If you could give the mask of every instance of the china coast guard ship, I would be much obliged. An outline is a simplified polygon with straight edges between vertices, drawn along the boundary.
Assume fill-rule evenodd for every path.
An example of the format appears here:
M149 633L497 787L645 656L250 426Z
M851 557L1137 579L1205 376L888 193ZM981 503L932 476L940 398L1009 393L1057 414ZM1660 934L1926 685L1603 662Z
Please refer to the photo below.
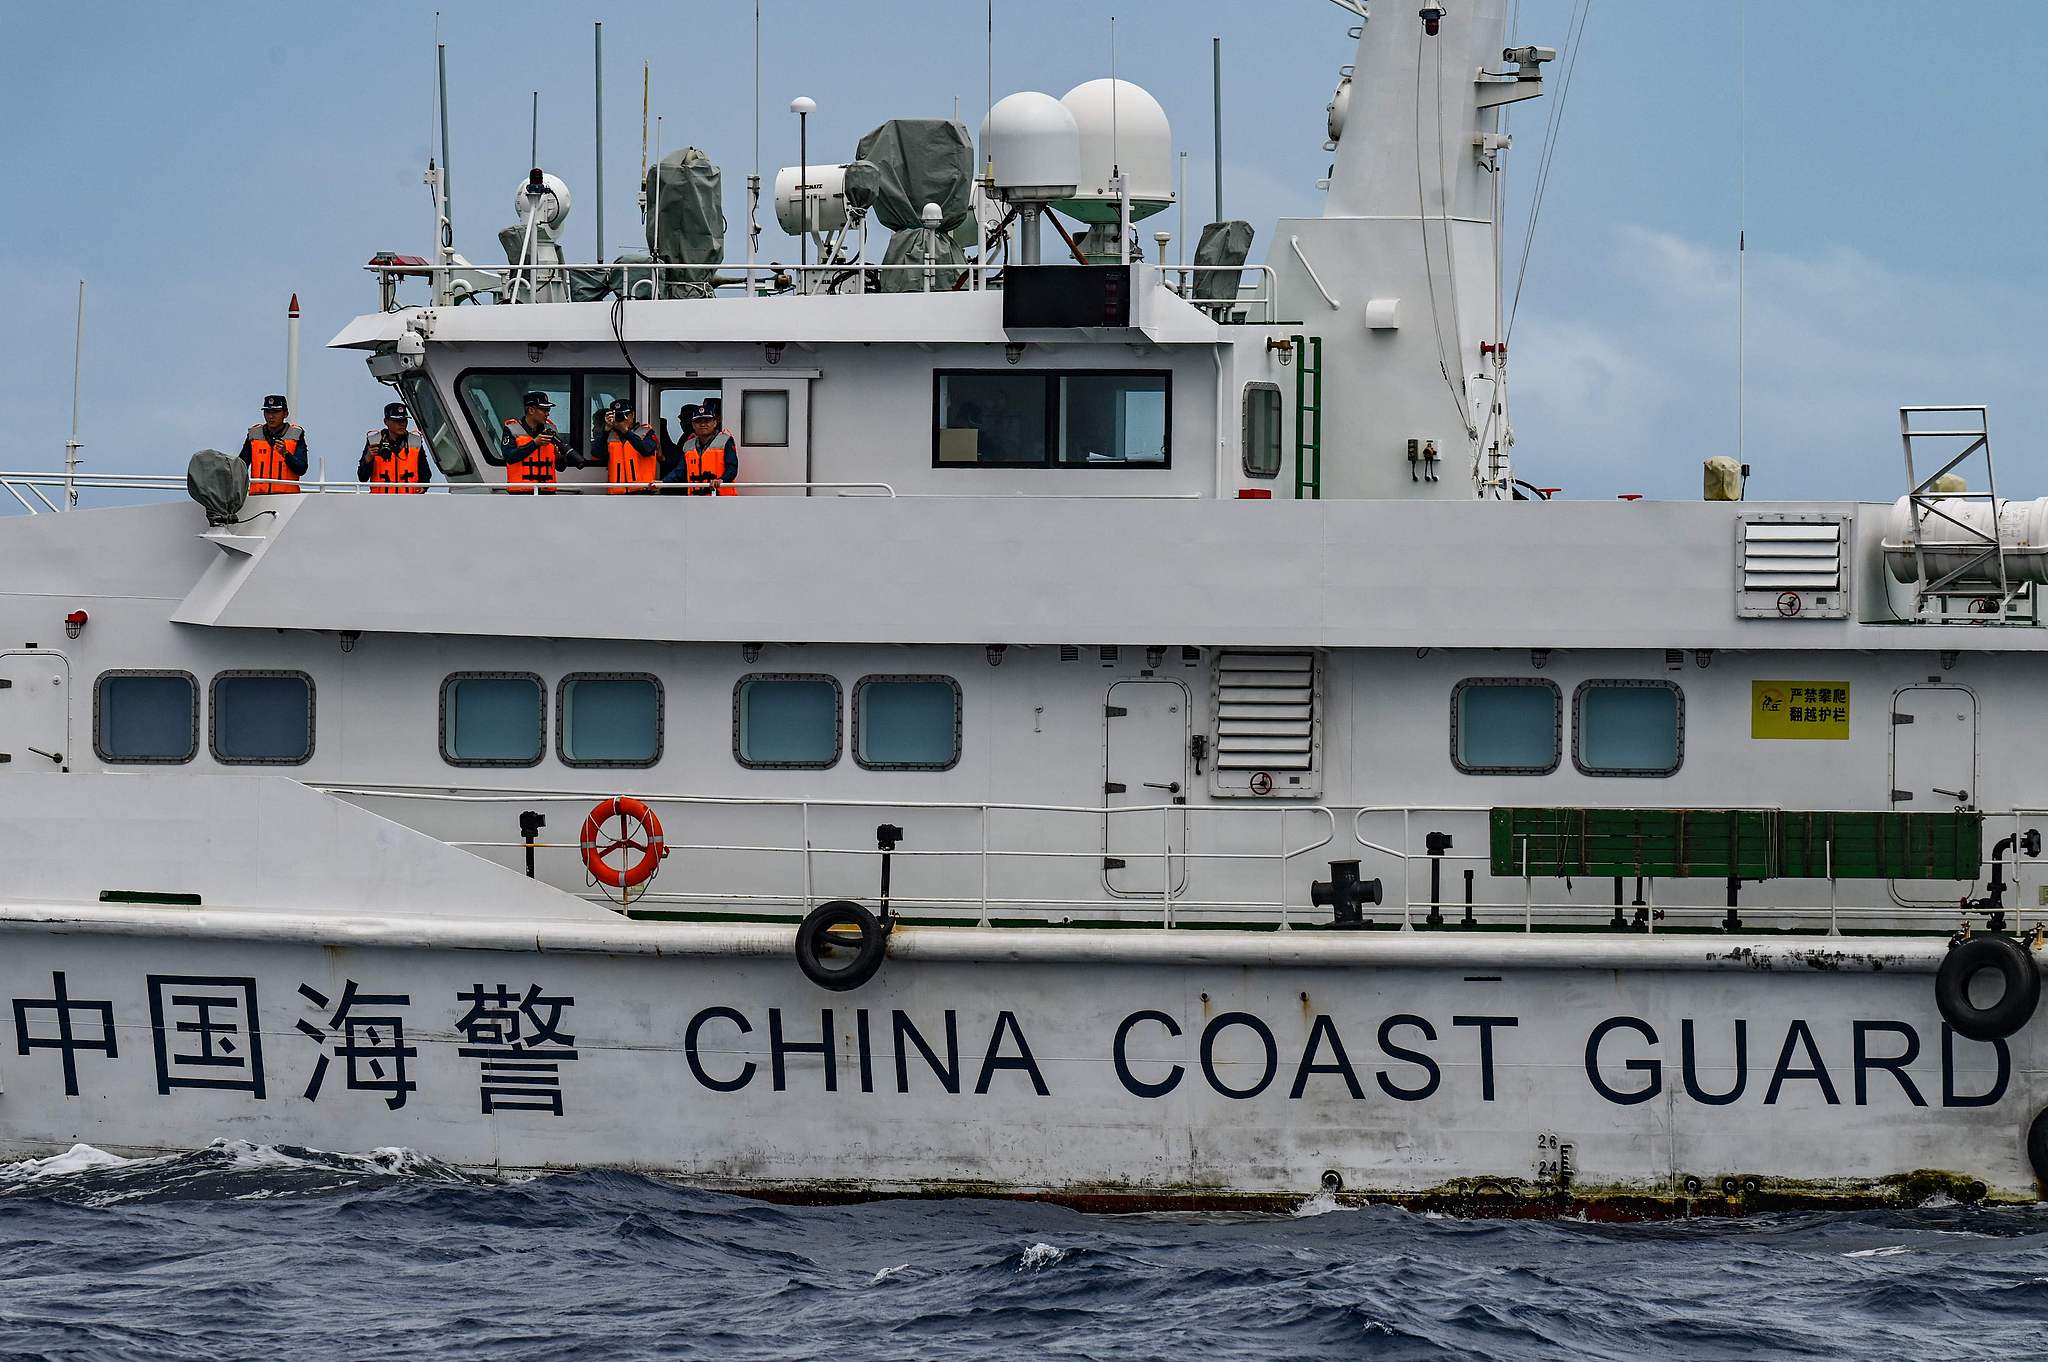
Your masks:
M1552 502L1515 474L1499 271L1503 109L1543 94L1548 48L1506 49L1502 2L1345 4L1357 48L1328 111L1333 158L1322 217L1280 222L1252 267L1245 224L1214 224L1188 267L1136 225L1172 203L1172 139L1159 105L1128 81L997 101L976 143L951 120L885 123L845 163L785 170L773 197L804 258L728 265L717 168L695 149L661 158L647 176L648 253L576 267L556 243L569 191L541 174L521 186L503 268L436 251L372 262L379 304L336 336L408 405L439 475L432 495L248 495L202 458L188 500L16 517L0 525L0 1155L189 1149L222 1137L350 1150L399 1145L482 1169L623 1165L776 1197L975 1192L1118 1206L1292 1203L1315 1191L1471 1211L1631 1214L2035 1196L2048 1169L2048 1028L2039 999L2048 503L2000 496L1983 408L1903 408L1900 501L1753 504L1720 460L1699 503ZM715 404L740 451L735 497L608 496L604 469L566 471L554 496L509 492L498 430L537 389L577 448L616 398L672 432L684 408ZM18 500L52 510L60 476L7 475Z

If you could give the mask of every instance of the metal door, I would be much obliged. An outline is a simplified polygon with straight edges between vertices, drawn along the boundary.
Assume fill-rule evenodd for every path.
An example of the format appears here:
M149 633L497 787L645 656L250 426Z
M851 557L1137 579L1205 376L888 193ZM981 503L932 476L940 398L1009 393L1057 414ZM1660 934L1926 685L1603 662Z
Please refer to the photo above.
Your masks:
M1891 715L1891 806L1909 812L1945 812L1977 806L1978 707L1973 692L1959 685L1929 684L1903 688L1895 693ZM1894 881L1892 894L1903 904L1954 904L1961 892L1953 882Z
M60 653L38 651L0 653L0 775L57 773L70 769L68 660Z
M1189 773L1189 694L1184 686L1172 680L1118 681L1108 689L1105 708L1105 883L1112 893L1137 897L1163 897L1170 865L1173 894L1183 893L1186 886L1187 815L1185 810Z
M723 381L723 400L726 428L737 442L740 461L739 482L801 484L812 480L808 446L808 380L804 378L733 377ZM743 487L741 495L804 495L803 487Z

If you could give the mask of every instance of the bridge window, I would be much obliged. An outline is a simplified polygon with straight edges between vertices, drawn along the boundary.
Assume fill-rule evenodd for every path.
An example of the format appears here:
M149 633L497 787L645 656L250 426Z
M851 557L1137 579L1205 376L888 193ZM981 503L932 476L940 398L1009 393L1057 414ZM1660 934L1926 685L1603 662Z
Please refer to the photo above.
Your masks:
M592 433L600 426L595 414L616 398L633 395L632 375L622 372L579 372L515 369L511 370L472 370L462 374L455 385L487 462L500 465L499 443L504 421L523 418L525 392L538 390L547 394L553 406L550 414L564 443L579 453L587 450Z
M935 374L934 466L1037 467L1166 467L1170 465L1170 374L1162 372L999 370L995 371L940 371Z
M1454 689L1451 706L1451 747L1453 762L1459 771L1475 774L1543 774L1555 770L1561 761L1562 703L1560 688L1548 680L1517 678L1485 678L1460 681Z
M561 684L557 727L560 759L566 766L646 767L658 762L663 748L664 692L658 679L646 673L580 673L567 676Z
M855 757L862 768L898 770L945 770L958 763L961 747L961 692L957 682L944 676L869 676L856 683L853 700Z
M1277 477L1282 465L1282 394L1275 384L1255 383L1246 385L1243 402L1242 443L1244 473L1250 477L1268 479Z
M433 383L424 376L415 374L400 380L401 392L419 426L427 448L441 472L450 479L477 480L477 475Z
M450 675L441 690L441 744L444 760L458 766L533 766L539 764L545 745L544 686L538 675L512 672L467 672Z
M735 687L733 737L735 758L745 767L788 769L823 769L837 764L842 742L840 682L830 676L762 673L742 678Z
M219 673L212 681L210 747L215 760L224 764L295 765L308 761L313 753L315 737L314 685L307 673L296 671L239 671Z
M1679 687L1664 681L1600 680L1582 683L1575 695L1574 763L1586 775L1662 777L1676 772L1682 763L1684 703Z
M191 761L198 751L199 707L196 679L189 672L122 670L103 673L98 679L95 692L94 748L100 760L112 763L180 764Z

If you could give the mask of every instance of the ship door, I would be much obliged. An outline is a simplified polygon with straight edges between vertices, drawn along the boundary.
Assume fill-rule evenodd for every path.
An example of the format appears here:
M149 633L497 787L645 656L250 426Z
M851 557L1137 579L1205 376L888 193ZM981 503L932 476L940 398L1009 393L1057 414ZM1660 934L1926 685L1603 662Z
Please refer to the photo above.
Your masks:
M1137 897L1162 897L1170 873L1173 893L1184 892L1186 880L1189 696L1185 687L1172 680L1119 681L1108 689L1105 705L1105 883L1112 893Z
M59 652L29 651L0 653L0 775L58 773L69 769L69 683L67 659Z
M813 480L808 449L808 380L800 376L786 379L753 377L725 379L724 386L726 424L738 444L740 459L739 480L746 483L777 483L791 486L743 488L742 495L805 495L803 484Z
M1978 710L1973 692L1960 686L1932 684L1904 688L1895 693L1892 709L1891 806L1903 812L1945 812L1978 806L1977 780ZM1894 881L1893 894L1901 903L1954 904L1960 892L1952 882Z

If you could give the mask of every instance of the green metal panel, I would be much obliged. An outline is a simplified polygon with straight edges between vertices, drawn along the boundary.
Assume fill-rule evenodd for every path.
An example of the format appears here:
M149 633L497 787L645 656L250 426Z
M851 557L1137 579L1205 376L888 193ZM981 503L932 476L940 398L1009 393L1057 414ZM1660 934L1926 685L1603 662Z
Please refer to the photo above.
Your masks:
M1837 879L1915 879L1975 881L1982 865L1982 814L1974 812L1786 812L1779 815L1781 874L1805 878L1826 878L1831 868Z
M1496 808L1491 812L1491 856L1494 874L1519 876L1525 872L1533 876L1610 876L1766 878L1775 873L1776 847L1770 814L1760 810L1566 808L1538 809Z
M1982 862L1982 814L1971 812L1927 813L1686 809L1494 808L1489 817L1491 872L1504 877L1623 876L1765 879L1808 878L1867 879L1975 880Z

